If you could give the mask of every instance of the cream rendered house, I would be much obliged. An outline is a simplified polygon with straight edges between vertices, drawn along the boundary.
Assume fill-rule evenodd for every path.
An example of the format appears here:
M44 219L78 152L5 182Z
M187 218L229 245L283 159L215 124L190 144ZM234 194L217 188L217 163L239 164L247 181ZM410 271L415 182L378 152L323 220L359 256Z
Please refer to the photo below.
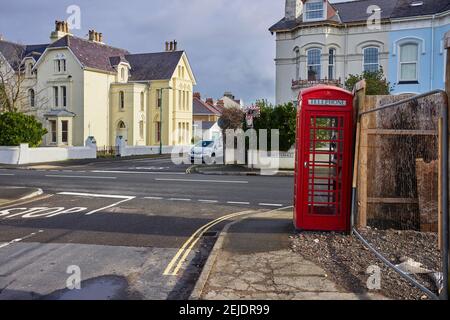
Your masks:
M196 81L185 52L177 50L177 42L166 43L166 51L157 53L132 54L126 50L109 46L103 42L103 35L93 30L89 32L89 39L78 38L70 34L67 23L57 21L55 30L51 35L51 43L37 46L26 46L11 44L23 49L26 64L30 69L30 80L25 90L33 94L33 99L30 98L21 105L21 111L35 115L49 131L44 140L44 145L66 145L83 146L88 137L94 137L99 147L117 145L118 138L125 140L128 145L159 145L161 139L164 146L184 145L190 144L192 137L192 93ZM5 41L0 41L0 54L4 54Z

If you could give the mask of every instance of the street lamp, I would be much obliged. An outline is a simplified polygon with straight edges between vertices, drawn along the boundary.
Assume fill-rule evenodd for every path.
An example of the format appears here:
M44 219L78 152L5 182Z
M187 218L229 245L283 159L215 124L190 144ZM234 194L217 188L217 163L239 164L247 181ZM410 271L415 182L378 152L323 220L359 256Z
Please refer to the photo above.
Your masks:
M159 154L162 155L163 144L162 140L163 134L162 126L163 116L162 112L163 96L163 90L172 90L172 87L168 86L170 87L162 88L160 89L161 95L160 110L160 122L159 126L160 136L160 149ZM158 100L159 102L159 99Z

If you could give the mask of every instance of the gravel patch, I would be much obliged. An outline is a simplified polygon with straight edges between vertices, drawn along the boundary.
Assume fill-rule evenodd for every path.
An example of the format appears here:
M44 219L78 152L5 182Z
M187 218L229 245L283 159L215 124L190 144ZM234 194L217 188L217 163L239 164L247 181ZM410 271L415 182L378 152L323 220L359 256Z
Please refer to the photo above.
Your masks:
M304 232L291 237L291 249L305 258L321 266L332 280L343 289L352 292L361 294L368 293L367 284L369 276L366 272L369 267L375 265L381 268L381 290L371 291L369 293L377 293L391 299L402 300L424 300L428 299L423 292L411 285L394 271L386 266L354 236L332 233L314 233ZM405 231L368 229L360 232L372 245L394 264L398 264L409 258L421 263L427 269L436 271L441 269L441 258L438 249L438 238L436 234ZM422 275L418 280L433 292L437 292L437 287L433 280L427 275Z

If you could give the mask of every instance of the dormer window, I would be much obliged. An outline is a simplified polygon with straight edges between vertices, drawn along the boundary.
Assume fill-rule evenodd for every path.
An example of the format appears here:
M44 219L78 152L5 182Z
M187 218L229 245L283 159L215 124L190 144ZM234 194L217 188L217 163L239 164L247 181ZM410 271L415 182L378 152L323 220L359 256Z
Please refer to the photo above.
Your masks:
M304 13L304 17L305 21L313 21L324 20L325 18L325 4L323 0L317 0L315 1L308 1L305 5Z

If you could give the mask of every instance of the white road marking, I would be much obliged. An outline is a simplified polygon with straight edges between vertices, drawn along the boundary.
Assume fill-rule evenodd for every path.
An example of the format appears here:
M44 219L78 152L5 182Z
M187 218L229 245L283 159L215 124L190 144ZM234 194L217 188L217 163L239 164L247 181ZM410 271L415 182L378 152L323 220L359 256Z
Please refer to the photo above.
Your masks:
M65 192L56 193L59 195L87 197L104 198L123 199L136 198L133 196L127 196L117 195L99 194L85 193Z
M128 201L132 200L136 198L135 196L129 196L111 195L99 194L79 193L64 192L62 193L57 193L61 195L78 196L89 197L104 198L108 198L123 199L120 201L112 204L92 211L85 214L87 215L91 215L98 212L111 208Z
M166 268L162 275L169 276L176 276L186 260L189 254L192 250L196 244L201 238L203 234L216 225L224 221L243 216L244 216L256 211L244 211L224 216L208 223L196 231L182 246ZM272 210L265 213L270 213L292 208L292 206L286 207Z
M170 198L167 200L172 201L182 201L187 202L192 201L191 199L175 198Z
M217 203L220 201L216 200L198 200L199 202L206 203Z
M244 205L250 205L250 202L241 202L231 201L226 202L229 204Z
M276 207L281 207L284 205L282 204L278 204L264 203L260 203L257 205L261 206L265 206Z
M46 177L61 178L73 178L90 179L117 179L117 177L110 177L92 176L79 176L61 175L46 175Z
M38 232L32 233L22 238L15 239L7 243L2 244L0 245L0 249L4 248L13 244L16 243L23 241L32 237L40 233L44 232L44 230L39 230Z
M16 174L4 174L0 173L0 176L13 176Z
M144 199L155 200L162 200L165 198L161 197L144 197Z
M184 172L159 172L139 171L106 171L98 170L89 171L92 173L102 173L121 174L144 174L163 175L186 175L186 173Z
M247 181L229 180L203 180L185 179L158 179L157 177L156 181L169 181L188 182L195 182L214 183L221 183L240 184L246 184L250 183Z
M174 257L170 262L163 273L163 275L170 276L176 276L179 270L189 254L192 250L195 245L206 231L225 220L244 215L251 213L253 211L245 211L224 216L210 222L205 225L197 230L183 245L178 251Z

